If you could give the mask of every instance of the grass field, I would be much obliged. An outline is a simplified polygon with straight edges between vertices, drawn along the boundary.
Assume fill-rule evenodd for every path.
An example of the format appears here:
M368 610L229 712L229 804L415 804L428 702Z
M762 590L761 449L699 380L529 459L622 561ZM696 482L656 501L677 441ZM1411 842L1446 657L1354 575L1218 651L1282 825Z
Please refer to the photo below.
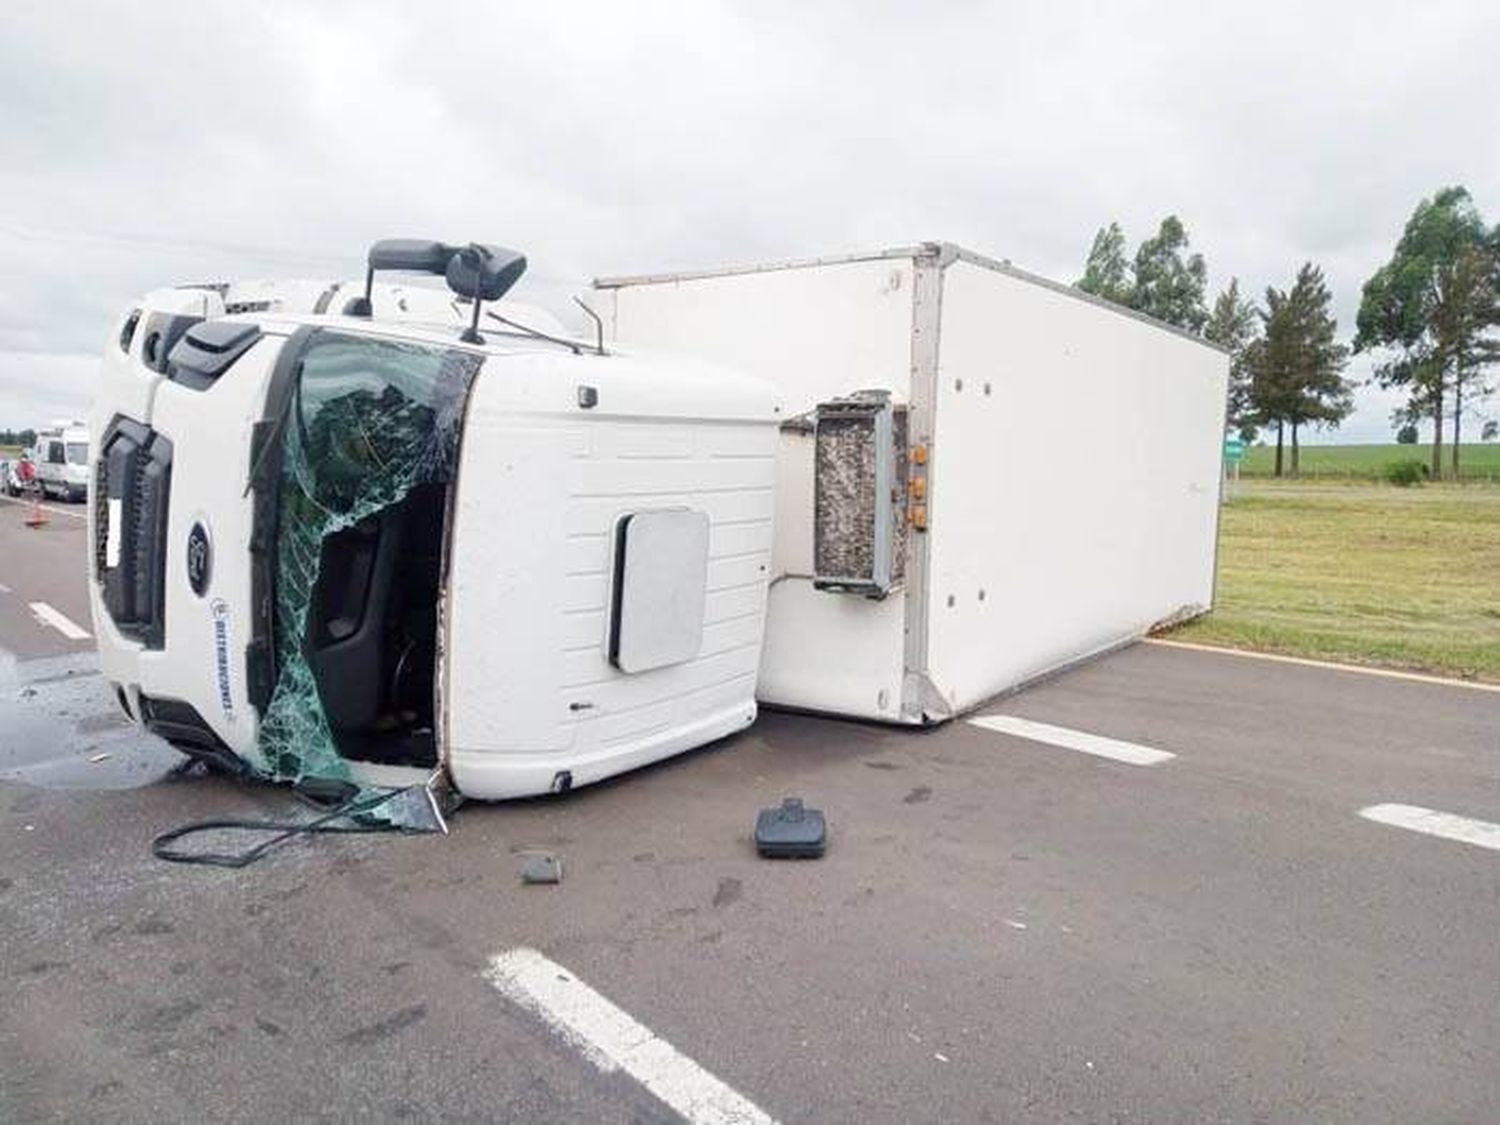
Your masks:
M1253 482L1242 482L1222 511L1217 606L1212 614L1171 633L1177 639L1500 682L1500 487L1435 485L1404 489L1375 485Z
M1317 479L1328 478L1383 479L1386 466L1394 462L1413 459L1430 466L1431 446L1391 444L1304 446L1300 452L1302 477ZM1463 478L1500 482L1500 442L1466 444L1460 450L1460 471ZM1274 473L1275 442L1268 446L1254 446L1248 449L1241 470L1242 476L1269 477ZM1451 452L1445 443L1443 454L1444 472L1449 470ZM1290 447L1284 451L1284 468L1290 469Z

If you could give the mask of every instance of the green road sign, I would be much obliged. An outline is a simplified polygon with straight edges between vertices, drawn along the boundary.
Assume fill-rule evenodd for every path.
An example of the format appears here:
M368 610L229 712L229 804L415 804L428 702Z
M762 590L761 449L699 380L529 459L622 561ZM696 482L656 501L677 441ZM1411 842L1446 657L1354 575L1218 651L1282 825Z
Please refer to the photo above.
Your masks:
M1225 460L1232 464L1237 464L1243 461L1245 453L1245 444L1243 440L1237 437L1227 437L1224 442L1223 453Z

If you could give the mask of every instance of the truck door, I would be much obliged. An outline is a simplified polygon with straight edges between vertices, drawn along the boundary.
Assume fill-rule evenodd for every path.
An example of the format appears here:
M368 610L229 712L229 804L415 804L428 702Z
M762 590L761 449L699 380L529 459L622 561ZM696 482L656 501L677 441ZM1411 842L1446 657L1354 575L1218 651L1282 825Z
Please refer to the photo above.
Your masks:
M271 543L267 601L258 634L271 639L275 657L262 708L261 751L278 776L346 777L348 761L429 769L437 764L440 725L435 700L448 488L455 471L464 404L482 357L474 353L319 329L296 344L282 382L269 392L268 422L285 415L268 469L255 482L267 520L263 537Z

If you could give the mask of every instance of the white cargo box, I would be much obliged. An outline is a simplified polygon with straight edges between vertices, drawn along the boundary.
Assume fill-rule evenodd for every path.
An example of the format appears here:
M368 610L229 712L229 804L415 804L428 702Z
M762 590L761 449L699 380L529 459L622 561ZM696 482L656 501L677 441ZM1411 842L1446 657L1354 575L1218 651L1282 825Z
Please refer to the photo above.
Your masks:
M788 415L778 455L774 574L757 695L764 703L903 723L937 722L1046 673L1140 637L1156 625L1206 612L1213 595L1228 358L1222 351L1190 335L1075 290L947 244L929 243L863 254L691 273L599 279L593 301L612 339L711 359L773 382L784 395Z

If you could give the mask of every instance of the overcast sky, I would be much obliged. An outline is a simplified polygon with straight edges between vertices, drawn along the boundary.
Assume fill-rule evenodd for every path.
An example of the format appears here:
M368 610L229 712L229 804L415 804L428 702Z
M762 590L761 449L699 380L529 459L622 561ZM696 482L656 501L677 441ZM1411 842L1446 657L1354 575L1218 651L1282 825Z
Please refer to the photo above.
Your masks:
M254 276L357 276L368 243L386 235L493 241L525 250L532 268L515 293L570 318L566 298L596 276L948 239L1068 282L1076 279L1095 229L1118 218L1133 244L1175 210L1208 260L1214 291L1235 274L1250 292L1287 285L1304 259L1323 266L1335 295L1341 332L1351 333L1361 283L1387 256L1414 204L1447 183L1465 183L1490 221L1500 220L1500 3L1028 3L458 4L216 2L125 4L5 0L0 26L0 428L83 413L107 325L141 290L182 281ZM1388 440L1391 397L1366 391L1339 439Z

